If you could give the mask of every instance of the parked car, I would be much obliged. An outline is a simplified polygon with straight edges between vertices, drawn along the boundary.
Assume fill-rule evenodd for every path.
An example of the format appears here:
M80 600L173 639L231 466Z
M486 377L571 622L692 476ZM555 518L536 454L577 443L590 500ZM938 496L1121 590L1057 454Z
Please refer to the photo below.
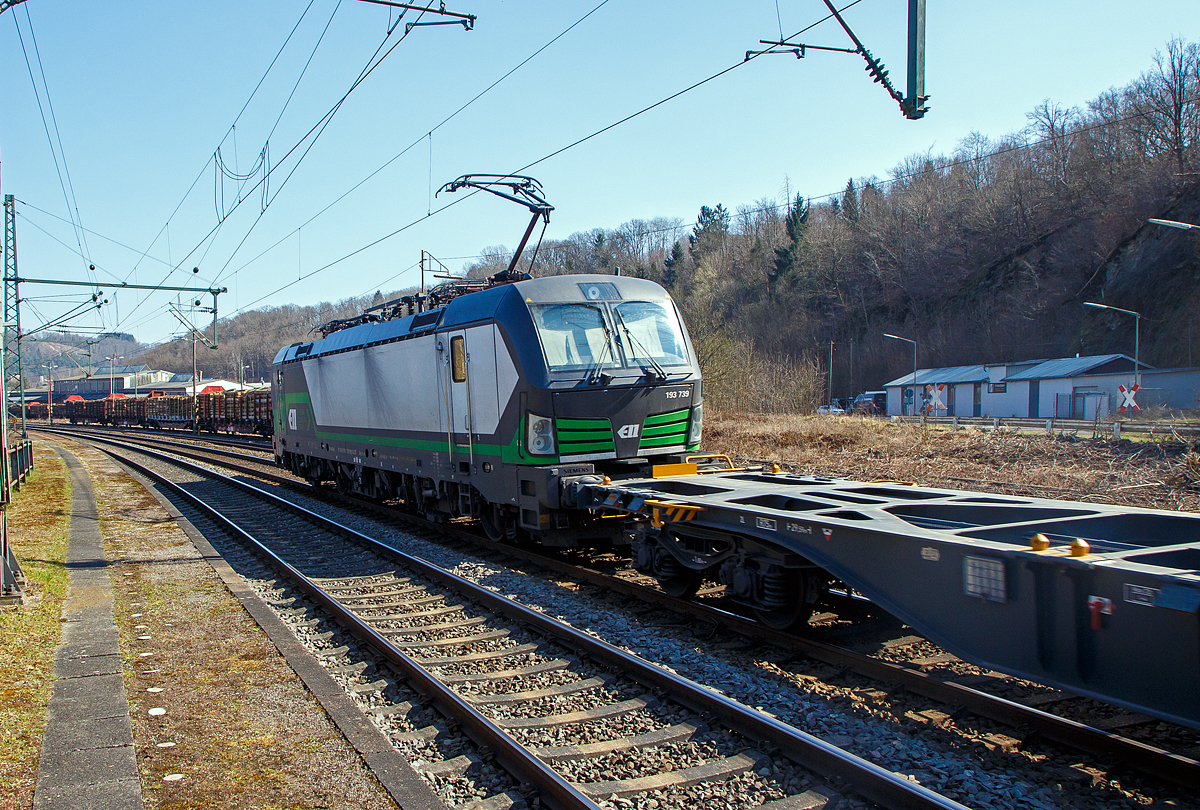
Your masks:
M817 408L817 413L821 415L843 415L847 412L843 408L836 404L832 405L822 405Z
M885 391L870 391L859 394L853 401L852 412L865 415L882 415L887 413L887 395Z

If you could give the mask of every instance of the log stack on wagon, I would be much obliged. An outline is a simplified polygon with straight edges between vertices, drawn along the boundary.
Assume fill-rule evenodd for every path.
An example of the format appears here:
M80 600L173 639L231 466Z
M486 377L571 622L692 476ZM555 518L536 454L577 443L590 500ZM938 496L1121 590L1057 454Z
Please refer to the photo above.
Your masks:
M212 432L235 433L256 433L270 436L271 423L270 389L249 390L229 390L217 393L205 393L200 395L201 428Z
M191 396L152 396L147 398L146 409L146 424L151 427L162 428L172 428L191 427L194 417L194 411Z
M54 405L53 413L56 418L75 424L103 424L160 428L191 429L198 413L199 429L214 433L252 433L270 437L272 430L271 392L269 388L242 391L234 390L200 393L195 406L190 395L139 395L86 400L75 398ZM26 418L45 420L48 414L45 403L31 403L26 406ZM10 406L10 413L19 419L21 412L20 405Z
M110 423L115 425L130 426L140 426L145 424L146 418L147 397L135 396L128 396L107 400L110 404L109 413Z

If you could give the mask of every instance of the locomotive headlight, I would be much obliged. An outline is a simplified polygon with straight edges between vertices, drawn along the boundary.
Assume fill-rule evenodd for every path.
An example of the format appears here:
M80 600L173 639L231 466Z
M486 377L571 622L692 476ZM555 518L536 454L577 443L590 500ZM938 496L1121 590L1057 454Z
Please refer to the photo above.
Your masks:
M532 414L528 414L527 419L527 448L531 454L540 455L552 455L555 451L552 424L550 419Z
M691 416L689 429L688 433L687 444L692 445L700 442L702 433L702 404L698 404L691 408Z

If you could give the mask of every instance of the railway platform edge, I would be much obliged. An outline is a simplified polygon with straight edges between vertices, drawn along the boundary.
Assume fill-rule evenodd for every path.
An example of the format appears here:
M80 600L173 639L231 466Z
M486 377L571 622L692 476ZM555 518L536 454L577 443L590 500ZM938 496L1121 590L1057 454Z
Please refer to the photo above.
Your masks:
M68 810L85 805L106 810L142 810L143 801L128 705L123 682L118 632L113 612L112 584L103 550L96 499L86 470L70 452L54 446L68 467L73 488L65 565L69 573L69 592L62 609L63 631L61 642L55 652L54 682L48 708L34 798L34 810Z

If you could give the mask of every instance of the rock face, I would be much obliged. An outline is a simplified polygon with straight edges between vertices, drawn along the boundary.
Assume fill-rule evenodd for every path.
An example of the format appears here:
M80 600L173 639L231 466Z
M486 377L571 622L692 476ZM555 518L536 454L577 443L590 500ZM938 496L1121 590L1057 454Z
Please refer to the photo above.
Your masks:
M1200 310L1200 231L1190 231L1146 223L1121 243L1100 266L1083 291L1080 299L1100 302L1139 312L1141 316L1140 354L1161 367L1200 364L1200 325L1192 326ZM1134 319L1125 314L1098 312L1083 324L1081 335L1087 342L1108 342L1114 351L1132 354ZM1182 194L1160 213L1154 214L1156 218L1200 224L1200 187L1193 187ZM1101 335L1105 330L1112 333L1108 341Z

